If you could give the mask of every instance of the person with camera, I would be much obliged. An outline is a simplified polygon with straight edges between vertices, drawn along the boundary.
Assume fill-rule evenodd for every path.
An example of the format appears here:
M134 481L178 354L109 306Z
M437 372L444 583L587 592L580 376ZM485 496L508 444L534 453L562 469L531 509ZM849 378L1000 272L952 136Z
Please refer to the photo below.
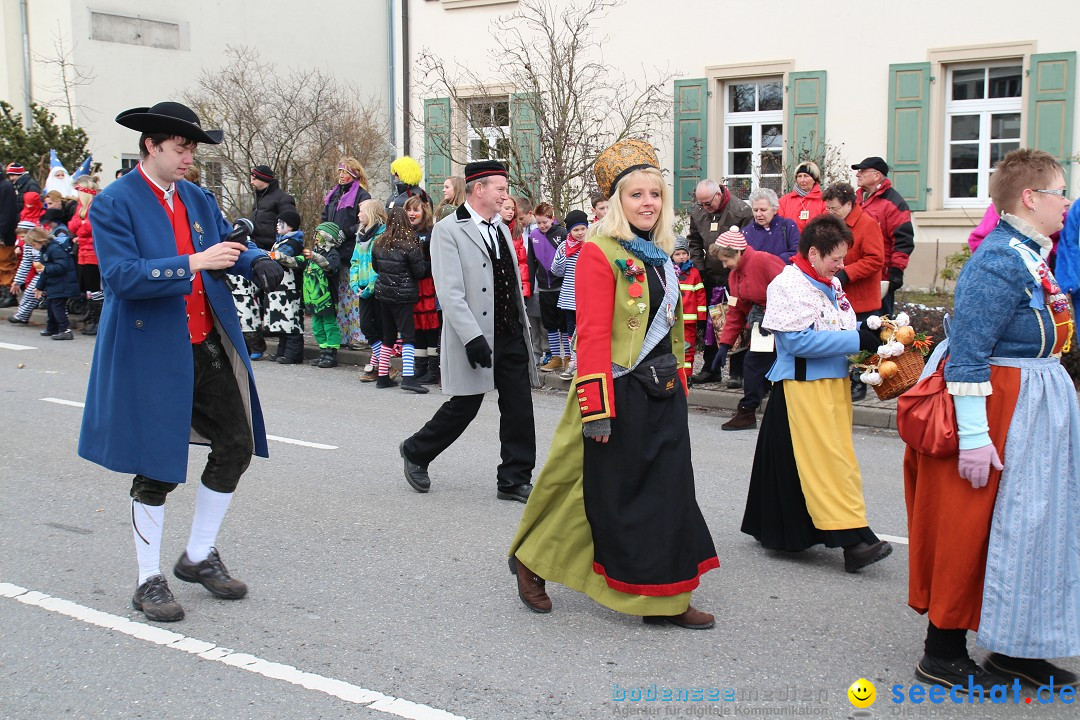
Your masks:
M199 143L220 144L223 132L203 129L195 112L180 103L164 102L119 113L117 123L139 132L140 165L98 194L90 210L105 297L92 364L78 448L79 456L117 472L134 474L129 510L139 572L132 604L150 620L165 622L183 619L185 611L175 599L159 566L166 495L186 481L189 443L209 444L210 451L196 496L194 517L187 546L172 571L178 579L200 584L218 598L240 599L248 587L230 575L213 545L240 478L254 454L267 457L267 442L257 391L225 273L242 275L264 291L276 289L283 279L283 268L250 241L251 224L245 220L229 226L211 193L183 179Z

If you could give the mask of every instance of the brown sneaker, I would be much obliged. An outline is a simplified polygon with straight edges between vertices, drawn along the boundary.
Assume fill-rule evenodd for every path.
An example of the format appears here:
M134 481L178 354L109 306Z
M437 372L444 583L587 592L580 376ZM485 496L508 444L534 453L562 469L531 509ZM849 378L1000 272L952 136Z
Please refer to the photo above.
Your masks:
M185 551L174 566L174 575L179 579L189 582L202 584L207 590L217 597L224 599L239 599L247 595L247 587L245 583L231 577L222 562L216 548L212 548L207 558L199 563L195 563L189 560Z
M160 622L171 622L178 621L184 618L184 611L180 604L176 602L163 575L154 575L139 585L132 599L132 604L135 609L143 612L148 620Z
M643 621L647 624L658 624L669 623L684 628L697 630L712 629L715 625L715 617L711 614L688 606L687 610L676 616L644 616Z
M512 555L509 559L510 572L516 576L519 597L530 610L542 614L552 612L552 603L546 592L545 581L530 570Z
M756 410L752 408L739 408L734 416L727 422L721 425L721 429L725 431L732 431L754 429L757 427Z
M365 371L361 374L360 378L361 382L375 382L378 378L378 372L377 367L373 366L368 366L372 368L369 370L365 369Z
M559 370L563 367L563 358L559 356L552 356L548 363L540 366L539 370L546 372L549 372Z

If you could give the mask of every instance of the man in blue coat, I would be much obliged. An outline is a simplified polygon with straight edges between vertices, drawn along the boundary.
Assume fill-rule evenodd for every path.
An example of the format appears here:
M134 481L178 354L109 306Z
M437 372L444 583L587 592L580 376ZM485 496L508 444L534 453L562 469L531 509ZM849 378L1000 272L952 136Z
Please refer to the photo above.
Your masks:
M213 543L239 480L253 454L267 457L265 430L244 341L224 271L241 275L265 290L274 290L284 275L279 265L251 243L243 226L229 227L211 193L183 180L198 143L221 143L222 131L203 130L196 114L180 103L164 102L123 112L115 118L120 125L139 131L140 165L112 183L95 198L90 214L106 299L100 319L79 444L79 455L114 471L133 474L130 512L139 570L133 605L152 621L177 621L185 616L159 568L166 495L187 478L188 443L208 444L210 451L197 493L195 513L187 548L174 567L174 575L183 581L199 583L217 597L236 600L246 595L247 585L229 575Z

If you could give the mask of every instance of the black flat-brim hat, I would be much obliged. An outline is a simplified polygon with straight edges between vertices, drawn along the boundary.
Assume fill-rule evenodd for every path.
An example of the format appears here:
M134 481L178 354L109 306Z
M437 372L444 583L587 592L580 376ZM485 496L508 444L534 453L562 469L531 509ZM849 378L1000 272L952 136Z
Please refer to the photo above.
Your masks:
M144 133L164 133L185 138L197 142L211 144L221 144L224 133L220 130L204 130L196 113L183 104L167 101L158 103L151 107L141 107L129 109L117 115L116 122L125 127Z

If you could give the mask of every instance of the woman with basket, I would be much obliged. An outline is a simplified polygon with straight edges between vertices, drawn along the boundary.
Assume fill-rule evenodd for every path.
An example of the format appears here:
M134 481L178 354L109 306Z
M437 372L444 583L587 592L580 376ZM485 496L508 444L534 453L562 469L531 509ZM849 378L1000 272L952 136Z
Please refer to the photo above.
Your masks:
M755 537L765 548L799 552L820 543L830 548L843 547L845 571L855 572L890 555L892 548L868 527L860 473L852 442L852 411L847 356L864 349L873 352L881 344L878 335L856 322L855 313L834 275L841 269L853 236L843 220L827 215L811 219L800 238L799 252L768 287L767 303L762 326L773 333L777 358L767 376L774 384L758 437L742 531Z
M929 618L923 656L916 666L915 676L947 687L977 682L986 686L1012 678L1056 689L1079 684L1078 675L1043 659L1080 655L1080 414L1075 387L1058 359L1072 341L1073 321L1069 306L1046 262L1051 248L1050 235L1062 227L1062 213L1068 206L1063 168L1049 153L1022 148L1006 155L991 176L992 201L1002 211L999 221L964 267L958 281L943 378L955 412L955 426L941 428L959 436L952 450L935 451L911 436L903 465L910 540L909 607ZM991 651L981 668L967 653L967 630L977 631L979 645ZM942 342L923 373L930 380L946 350Z

